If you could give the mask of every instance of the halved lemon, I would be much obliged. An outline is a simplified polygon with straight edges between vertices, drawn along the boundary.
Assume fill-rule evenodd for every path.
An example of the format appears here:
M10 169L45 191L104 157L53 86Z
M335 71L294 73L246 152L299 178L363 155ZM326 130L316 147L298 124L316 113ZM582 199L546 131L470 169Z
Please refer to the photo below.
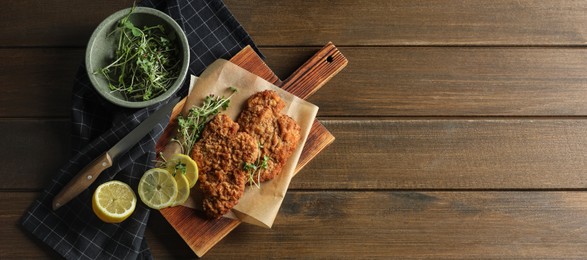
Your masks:
M177 196L175 200L170 206L174 206L181 205L186 201L189 196L190 192L190 188L189 183L186 177L187 176L185 176L181 174L178 174L174 176L174 177L177 183L178 191L178 192Z
M130 216L134 211L137 202L135 194L130 186L120 181L109 181L98 186L93 195L92 202L92 208L95 214L103 221L109 223L120 223Z
M198 179L198 168L196 162L190 157L187 155L178 153L173 155L169 158L167 158L166 163L166 169L174 176L180 174L184 175L187 179L189 184L189 188L193 187L196 183Z
M139 196L143 202L149 207L155 209L159 209L170 206L175 200L178 194L178 185L174 178L167 170L159 168L154 168L145 172L139 183L138 190Z

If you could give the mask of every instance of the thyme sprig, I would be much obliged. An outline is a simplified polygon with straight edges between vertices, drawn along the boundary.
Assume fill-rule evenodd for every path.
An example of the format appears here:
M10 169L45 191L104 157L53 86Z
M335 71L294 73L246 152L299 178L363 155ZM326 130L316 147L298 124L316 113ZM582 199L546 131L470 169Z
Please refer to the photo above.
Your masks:
M178 135L177 139L181 145L184 154L189 154L197 140L198 140L206 124L217 114L227 109L230 103L230 98L238 91L235 87L230 87L232 94L227 97L222 96L222 97L211 95L207 96L204 101L202 106L197 107L195 106L189 109L187 116L179 115L177 119L178 121Z
M165 29L162 25L137 27L131 22L130 17L134 10L134 6L129 13L118 22L116 28L108 36L116 35L118 44L113 62L93 74L101 73L106 79L112 92L118 92L123 95L126 100L135 101L145 101L156 97L165 92L173 83L179 75L180 60L179 51L175 43L175 32L165 33Z

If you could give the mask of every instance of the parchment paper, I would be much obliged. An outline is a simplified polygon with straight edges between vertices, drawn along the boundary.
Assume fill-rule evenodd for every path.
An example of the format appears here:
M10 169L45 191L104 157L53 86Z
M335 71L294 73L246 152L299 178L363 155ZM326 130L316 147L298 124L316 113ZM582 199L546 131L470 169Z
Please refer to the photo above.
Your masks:
M283 168L282 172L272 180L261 184L261 189L254 186L247 186L244 194L240 199L238 204L224 217L235 218L244 222L268 228L271 227L280 207L294 173L295 168L318 110L317 106L303 100L226 60L220 59L209 66L196 81L192 79L192 88L182 112L185 116L192 106L200 106L206 96L213 94L219 96L228 96L232 93L228 87L236 87L239 91L232 96L229 108L224 113L235 120L240 113L246 100L252 95L260 91L270 89L276 91L286 104L282 112L293 118L301 126L301 139L296 149ZM190 197L184 206L201 210L201 194L198 190L197 185L191 190ZM177 143L171 142L165 150L164 154L178 150Z

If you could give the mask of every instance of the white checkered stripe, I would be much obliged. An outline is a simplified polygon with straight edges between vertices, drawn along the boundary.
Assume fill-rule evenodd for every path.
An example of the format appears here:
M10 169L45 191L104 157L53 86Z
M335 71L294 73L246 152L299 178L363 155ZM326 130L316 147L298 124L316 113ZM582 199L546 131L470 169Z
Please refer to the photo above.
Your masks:
M103 173L90 188L57 211L52 211L51 202L53 198L69 180L94 158L111 147L163 104L139 110L132 110L115 107L99 97L92 88L85 72L85 68L81 65L75 80L72 98L72 138L72 156L54 177L47 187L31 205L22 217L22 224L25 229L67 259L152 259L148 246L143 238L149 215L149 209L140 202L132 216L120 224L107 224L100 221L93 213L91 207L91 196L97 185L113 179L117 179L127 183L136 190L140 178L147 169L153 166L155 157L155 144L165 127L170 117L162 119L156 127L136 145L123 155L115 159L114 165ZM141 6L153 7L166 12L180 24L186 33L191 48L190 73L197 76L211 63L219 58L230 58L248 44L255 47L250 37L220 0L199 0L195 1L181 0L147 0L140 3ZM187 92L187 82L178 93L183 97Z

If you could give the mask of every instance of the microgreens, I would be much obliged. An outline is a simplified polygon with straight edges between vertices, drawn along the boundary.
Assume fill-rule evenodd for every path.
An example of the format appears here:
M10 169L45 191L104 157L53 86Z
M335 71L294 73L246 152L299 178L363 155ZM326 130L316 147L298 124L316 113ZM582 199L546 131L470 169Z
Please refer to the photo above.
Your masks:
M254 185L258 188L260 188L260 180L261 172L262 170L266 170L268 168L268 164L271 159L268 155L263 155L261 160L261 156L263 145L260 143L258 143L258 156L255 162L253 163L249 163L245 162L243 168L247 173L248 171L248 181L250 186Z
M182 175L186 175L187 169L187 165L183 163L179 162L175 164L174 172L171 174L175 177L177 173L181 173Z
M222 111L227 109L230 103L230 98L238 91L235 87L230 87L232 94L228 97L220 97L212 95L207 96L204 101L202 106L190 108L188 113L185 117L181 115L177 117L178 123L178 139L182 146L183 153L188 154L190 153L194 145L199 138L207 122L208 122L216 115Z
M114 31L109 36L118 35L118 43L115 55L115 60L110 64L93 74L101 73L106 79L112 92L118 92L124 96L126 100L137 101L145 101L156 97L166 91L178 77L180 64L179 51L174 41L176 36L173 32L166 34L165 29L162 25L150 26L144 26L142 29L135 26L130 20L130 16L134 10L134 6L129 13L119 21Z

